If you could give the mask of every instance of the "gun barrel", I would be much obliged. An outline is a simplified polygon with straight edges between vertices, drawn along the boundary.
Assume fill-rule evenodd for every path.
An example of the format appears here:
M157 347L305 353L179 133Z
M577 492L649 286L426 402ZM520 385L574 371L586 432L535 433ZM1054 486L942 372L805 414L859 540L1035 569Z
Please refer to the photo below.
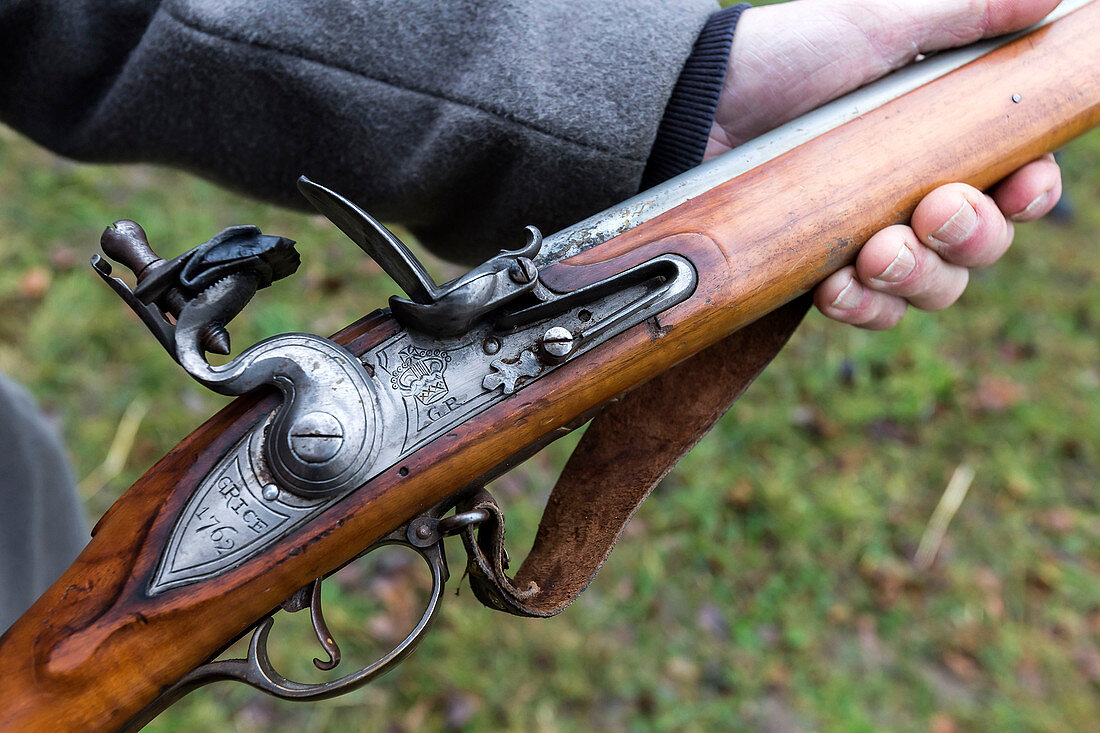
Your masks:
M1093 0L1064 0L1057 8L1033 28L982 41L965 47L939 52L872 82L762 135L718 157L545 238L540 262L555 262L596 246L788 152L799 146L885 105L990 53L1089 4Z

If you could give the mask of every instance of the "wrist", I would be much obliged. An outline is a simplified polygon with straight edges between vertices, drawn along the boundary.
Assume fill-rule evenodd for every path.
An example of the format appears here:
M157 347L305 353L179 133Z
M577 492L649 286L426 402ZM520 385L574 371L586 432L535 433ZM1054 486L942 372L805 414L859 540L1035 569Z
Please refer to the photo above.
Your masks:
M734 32L742 12L752 6L742 3L715 12L711 15L697 39L670 97L643 175L641 188L645 189L670 178L703 162L712 134L719 99L725 79Z

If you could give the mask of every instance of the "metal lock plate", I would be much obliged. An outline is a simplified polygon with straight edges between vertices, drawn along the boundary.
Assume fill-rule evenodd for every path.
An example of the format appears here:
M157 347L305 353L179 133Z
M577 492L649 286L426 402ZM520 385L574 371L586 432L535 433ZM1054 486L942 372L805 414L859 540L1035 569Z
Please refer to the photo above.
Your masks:
M270 385L282 391L284 402L231 449L204 478L177 519L147 592L153 595L216 576L266 551L276 541L439 436L618 334L686 299L696 288L695 268L682 256L666 254L573 292L557 293L544 286L534 262L542 243L541 233L529 226L524 248L502 252L455 281L437 286L411 252L388 230L344 197L303 178L298 183L304 195L385 269L410 297L390 299L394 316L405 328L358 359L343 347L317 335L295 333L279 335L254 345L223 366L210 365L204 354L209 350L228 351L226 324L241 311L256 291L293 272L299 261L291 240L264 235L253 227L233 227L169 262L154 254L141 228L132 222L117 222L102 235L103 252L134 270L138 283L132 292L103 258L92 258L97 273L121 296L175 359L194 379L222 394L237 395Z
M336 493L312 499L290 489L273 474L265 442L280 412L261 422L215 466L188 502L174 528L148 591L152 595L218 575L264 552L271 545L366 482L462 422L483 411L628 328L646 320L687 297L695 289L695 272L683 258L667 255L644 265L653 275L594 300L585 300L549 319L506 333L487 320L460 337L446 339L403 330L362 355L360 368L353 370L364 382L354 388L364 404L372 404L373 428L356 439L371 454L357 480ZM304 415L295 424L310 423L319 428L312 437L287 431L291 442L304 438L312 443L305 449L319 455L331 447L325 436L335 433L326 416L329 411L309 402L296 410Z

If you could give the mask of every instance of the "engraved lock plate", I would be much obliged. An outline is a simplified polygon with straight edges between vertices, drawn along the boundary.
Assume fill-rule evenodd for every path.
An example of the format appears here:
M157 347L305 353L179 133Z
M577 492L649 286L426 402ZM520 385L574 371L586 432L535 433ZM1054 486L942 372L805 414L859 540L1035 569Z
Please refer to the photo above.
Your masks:
M302 333L281 334L255 344L224 365L209 363L206 352L229 353L229 335L225 328L259 290L294 272L300 261L291 239L263 234L254 227L232 227L170 261L157 256L139 225L124 219L107 228L100 240L104 255L132 270L138 283L133 290L113 275L110 263L98 255L91 260L95 271L130 307L190 377L216 392L235 396L270 386L282 392L283 403L249 432L206 475L175 522L148 590L151 595L214 577L266 551L275 542L450 429L625 330L659 314L694 293L698 275L683 256L666 254L567 293L554 292L543 282L534 260L541 248L542 234L530 226L522 249L504 251L447 284L437 285L409 249L381 224L341 195L303 178L298 187L310 201L382 267L409 297L391 297L391 313L404 329L358 358L329 339Z
M642 275L626 279L624 287L560 310L552 317L508 331L491 321L482 322L460 337L441 338L404 329L359 357L367 383L359 390L371 393L377 409L377 433L371 442L374 458L357 484L325 497L311 498L279 486L267 462L264 442L274 417L263 420L226 455L204 479L177 520L148 591L152 595L218 575L252 558L375 476L458 425L598 345L685 299L695 289L695 271L684 258L666 254L636 268Z

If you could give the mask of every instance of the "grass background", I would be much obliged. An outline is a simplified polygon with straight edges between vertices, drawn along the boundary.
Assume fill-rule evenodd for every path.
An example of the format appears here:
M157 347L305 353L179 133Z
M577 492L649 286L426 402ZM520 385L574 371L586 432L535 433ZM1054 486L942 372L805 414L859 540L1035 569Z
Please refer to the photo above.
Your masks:
M237 731L618 730L1100 730L1100 296L1096 284L1100 271L1100 134L1093 133L1066 150L1064 172L1077 216L1072 224L1021 227L1017 244L997 267L976 274L960 305L935 316L913 312L892 332L872 335L811 316L787 350L713 432L654 493L591 589L562 616L545 622L516 619L483 609L459 580L462 549L450 547L455 576L435 630L410 660L378 683L344 698L308 706L281 704L226 682L195 693L149 726L155 731ZM180 173L151 168L83 166L60 160L3 129L0 133L0 254L0 368L27 384L60 426L69 444L91 517L97 517L135 478L225 401L188 380L85 264L104 226L122 216L141 221L161 255L174 255L229 225L249 222L299 241L305 264L293 279L262 293L231 330L237 349L286 329L329 333L383 303L393 285L327 222L256 204ZM394 551L369 568L348 567L327 590L329 620L355 663L412 627L425 586L420 562ZM494 491L508 510L510 542L517 555L528 546L546 493L569 446L566 440L498 482ZM946 484L962 464L976 475L931 569L919 570L911 558ZM281 669L306 678L315 650L304 617L278 623ZM141 418L136 438L115 453L118 466L100 466L126 414Z

